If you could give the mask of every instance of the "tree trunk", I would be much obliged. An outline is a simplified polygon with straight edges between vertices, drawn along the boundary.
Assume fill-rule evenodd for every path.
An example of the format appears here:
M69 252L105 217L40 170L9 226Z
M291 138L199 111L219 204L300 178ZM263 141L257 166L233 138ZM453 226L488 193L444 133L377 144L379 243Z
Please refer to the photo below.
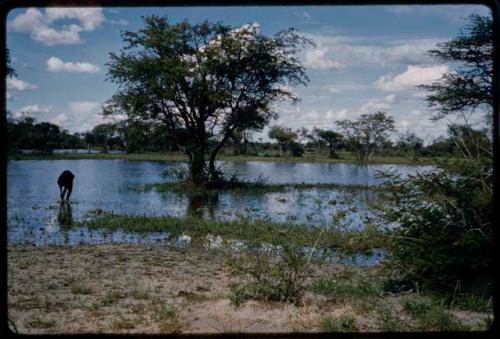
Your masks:
M215 164L217 152L216 154L215 152L211 154L209 161L209 170L208 168L209 173L209 177L210 181L212 184L216 184L219 179L219 175L216 168Z
M330 145L330 150L329 157L332 158L337 158L337 156L335 152L335 147L332 145Z
M205 162L204 157L205 152L202 150L196 150L190 158L190 176L193 183L198 185L206 183L205 166Z

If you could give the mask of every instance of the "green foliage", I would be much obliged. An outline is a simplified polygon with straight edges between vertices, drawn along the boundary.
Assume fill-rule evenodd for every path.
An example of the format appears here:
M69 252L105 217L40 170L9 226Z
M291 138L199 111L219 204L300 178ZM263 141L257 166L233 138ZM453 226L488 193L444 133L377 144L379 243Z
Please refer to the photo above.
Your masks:
M280 147L280 153L286 153L289 148L294 156L299 156L303 153L303 149L301 152L300 145L294 141L298 138L297 133L293 132L290 128L286 127L277 126L273 126L269 129L268 136L272 139L276 139Z
M30 149L37 150L44 154L50 154L55 148L75 148L84 147L84 141L77 135L70 135L66 130L61 130L59 126L46 122L36 123L34 119L29 117L25 117L20 119L7 122L7 134L10 152L14 152L18 149Z
M451 115L464 119L462 124L454 123L448 126L449 139L454 145L456 161L441 164L438 170L422 173L403 179L395 174L387 174L387 188L392 191L392 204L387 205L383 218L398 225L392 253L392 261L395 272L399 273L399 280L422 287L456 294L476 290L492 291L493 175L492 138L488 135L489 127L477 131L469 123L477 118L475 112L484 113L483 122L488 125L491 121L493 100L492 95L492 18L472 15L467 29L456 38L438 45L438 49L429 51L430 55L442 61L455 62L455 69L445 74L439 81L422 87L432 92L427 98L429 105L437 110L435 121Z
M247 25L237 28L217 23L203 22L195 25L185 21L174 24L170 23L167 18L154 15L144 17L145 26L136 32L124 32L122 36L126 46L119 53L111 53L108 65L108 79L119 85L119 90L105 106L105 115L126 115L128 120L161 124L178 147L189 156L190 179L197 184L216 181L218 174L215 164L216 156L235 131L260 130L277 116L272 107L274 102L285 99L298 100L284 85L305 85L309 80L296 54L310 41L294 33L293 29L280 32L271 37L264 36L256 25Z
M389 222L395 222L399 224L395 231L391 257L395 270L401 273L401 280L418 283L423 287L448 291L453 291L458 283L461 288L468 288L477 285L491 285L492 225L492 182L491 173L492 163L487 158L480 161L462 161L444 170L422 173L403 179L396 175L388 175L387 187L391 192L389 199L393 202L385 208L384 219Z
M346 139L348 148L355 152L358 162L367 163L377 151L379 151L387 146L389 133L394 130L394 119L386 114L384 111L371 114L362 114L358 120L342 120L337 122L338 126L342 128Z
M455 38L443 43L438 43L438 49L430 50L429 55L443 62L451 62L455 63L454 71L444 74L441 79L429 85L420 86L432 92L426 99L430 107L436 109L437 113L434 118L437 120L449 115L455 115L478 110L484 112L488 122L491 122L493 98L492 82L493 76L493 22L491 17L482 17L478 15L471 15L466 29Z
M408 325L404 322L403 322L398 313L394 308L388 305L382 304L377 307L376 312L376 323L379 329L383 332L397 332L407 330L409 330Z
M334 131L329 130L313 129L314 133L316 134L318 138L327 144L330 150L329 157L332 158L337 158L338 156L336 152L338 149L344 146L343 136L339 133Z
M320 324L320 331L329 333L336 332L354 332L358 330L356 323L356 318L352 316L348 315L344 315L334 319L330 317L322 317Z
M254 243L247 254L227 262L234 275L241 276L245 281L242 287L237 287L234 292L236 296L231 299L238 305L245 299L252 299L277 302L288 302L297 304L300 300L306 287L305 279L311 275L310 262L309 257L305 252L303 245L287 241L283 241L279 240L280 245L271 246Z
M338 300L345 301L357 299L364 300L381 296L382 290L379 283L373 279L373 277L352 276L350 280L344 277L328 276L322 276L315 280L311 285L311 289L314 293L331 296Z
M457 296L456 300L450 301L457 307L466 310L481 312L493 312L493 303L492 296L485 293L470 292Z
M408 298L403 301L403 308L412 318L416 320L415 330L420 331L456 331L467 330L468 328L464 325L452 314L450 310L444 307L444 305L437 303L425 298L418 298L416 299Z

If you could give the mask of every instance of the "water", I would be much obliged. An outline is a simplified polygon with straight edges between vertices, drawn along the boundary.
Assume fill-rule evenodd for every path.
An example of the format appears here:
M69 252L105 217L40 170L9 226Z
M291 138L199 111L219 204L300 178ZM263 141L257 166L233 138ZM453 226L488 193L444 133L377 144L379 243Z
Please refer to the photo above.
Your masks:
M86 213L97 208L116 213L139 215L169 215L176 216L197 215L218 220L226 220L244 217L249 219L264 218L277 222L316 225L332 224L332 218L340 212L346 215L341 225L348 229L360 229L363 225L363 219L371 214L368 204L374 193L369 191L348 192L341 189L325 189L291 190L256 195L227 193L219 194L217 198L191 198L171 192L159 193L154 191L140 192L129 188L136 185L176 180L172 177L164 178L160 175L165 169L186 165L178 162L130 161L126 160L29 160L29 161L8 161L7 186L8 242L34 245L126 242L133 243L170 241L168 234L162 233L137 234L120 231L112 232L73 226L75 221L82 220ZM222 162L218 164L229 174L236 173L249 181L265 177L268 183L329 183L378 185L383 180L375 176L378 170L396 169L405 174L425 169L421 167L380 165L366 166L347 164L253 162ZM71 206L59 206L59 191L56 181L60 173L66 169L72 171L76 176L74 183Z

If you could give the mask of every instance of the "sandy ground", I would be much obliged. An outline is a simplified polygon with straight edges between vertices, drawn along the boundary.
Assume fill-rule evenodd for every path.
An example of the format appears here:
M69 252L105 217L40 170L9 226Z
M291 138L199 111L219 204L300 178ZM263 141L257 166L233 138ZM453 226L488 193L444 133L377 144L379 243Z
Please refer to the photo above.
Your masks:
M82 245L73 247L8 246L8 315L11 329L23 334L68 333L173 333L282 332L314 332L320 330L321 319L326 316L334 319L347 314L355 316L357 329L361 331L377 331L373 320L357 314L352 305L337 302L332 298L306 293L299 305L248 301L236 308L230 301L231 284L238 283L237 278L231 276L224 264L225 257L219 253L193 249L177 249L160 246L136 245ZM478 318L463 311L459 316L465 320ZM334 266L321 269L334 270ZM397 299L393 303L397 309Z

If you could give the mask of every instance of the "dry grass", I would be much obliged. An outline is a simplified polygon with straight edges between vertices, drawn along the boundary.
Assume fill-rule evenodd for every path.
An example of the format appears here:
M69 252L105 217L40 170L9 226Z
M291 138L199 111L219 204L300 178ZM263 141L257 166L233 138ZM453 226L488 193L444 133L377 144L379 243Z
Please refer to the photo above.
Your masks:
M343 284L354 277L344 272L344 268L331 264L322 266L321 271L317 270L316 279L337 274L337 284L331 288L327 284L322 287L325 292L335 291L334 295L323 295L308 290L298 305L247 300L236 308L230 301L231 287L242 283L238 276L231 276L224 263L227 259L221 252L192 249L177 250L161 246L133 245L84 245L73 247L44 247L12 246L8 247L8 313L11 328L16 327L21 334L92 333L199 333L254 332L313 332L329 330L340 331L378 331L402 324L406 326L397 330L410 330L412 324L423 324L423 316L412 318L410 314L404 312L404 302L408 300L397 296L390 297L370 294L370 298L356 295L349 297L349 290ZM471 312L456 311L454 316L469 329L485 329L490 314L482 312ZM354 274L375 275L377 269L354 270ZM376 311L380 309L400 310L377 317ZM339 290L344 294L340 299Z

